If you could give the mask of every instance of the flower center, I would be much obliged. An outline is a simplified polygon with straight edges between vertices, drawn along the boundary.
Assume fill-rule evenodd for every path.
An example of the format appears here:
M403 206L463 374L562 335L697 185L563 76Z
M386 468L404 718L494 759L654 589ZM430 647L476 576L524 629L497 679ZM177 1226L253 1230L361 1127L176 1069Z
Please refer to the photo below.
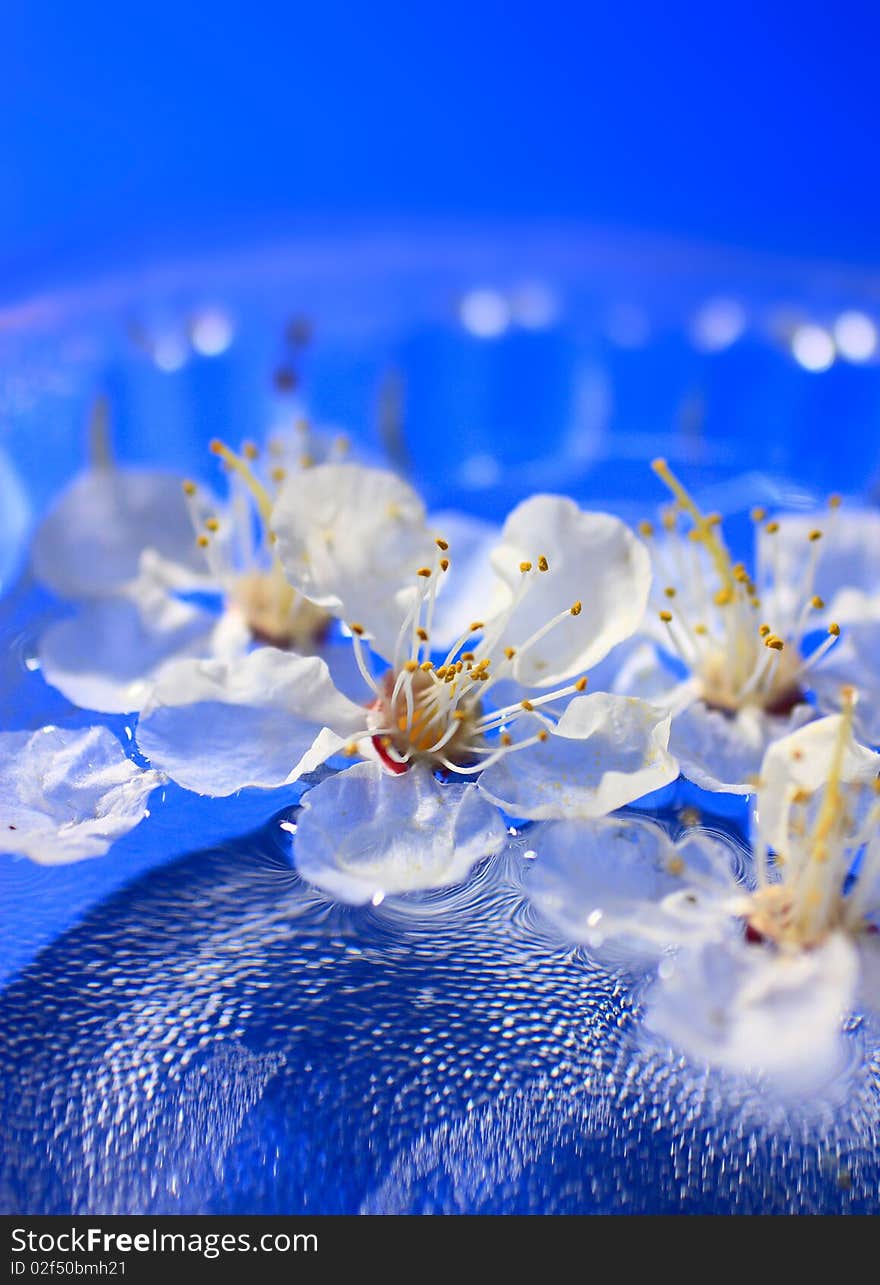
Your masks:
M813 591L821 530L809 533L809 552L800 601L793 611L781 601L783 588L776 541L771 544L774 555L759 576L752 576L743 563L734 563L724 538L719 514L704 514L664 460L658 458L651 466L673 495L674 502L662 515L667 538L663 547L655 548L655 563L667 563L670 582L663 591L665 602L659 614L672 648L698 683L700 697L710 707L731 715L748 706L756 706L771 715L786 715L804 699L804 678L834 644L840 632L836 623L829 626L826 638L807 656L802 645L811 614L826 605ZM767 514L759 507L752 511L753 522L763 525ZM762 528L772 538L778 533L779 524L771 521ZM648 539L654 534L651 523L642 523L639 532ZM766 621L776 616L777 631Z
M547 557L520 564L521 584L504 611L489 624L472 620L438 665L432 658L430 633L438 584L449 568L448 542L437 538L434 566L418 568L413 604L401 624L393 667L377 680L369 666L363 625L349 623L356 662L374 697L368 707L367 732L375 752L388 770L399 774L417 760L461 774L476 774L508 753L545 741L555 724L549 708L555 702L586 689L586 677L552 691L487 710L485 697L499 680L512 678L514 659L526 653L553 629L582 612L580 601L548 620L518 647L503 645L506 627L535 577L550 572ZM525 717L539 728L531 735L515 740L509 729ZM356 741L347 748L350 754L359 753Z

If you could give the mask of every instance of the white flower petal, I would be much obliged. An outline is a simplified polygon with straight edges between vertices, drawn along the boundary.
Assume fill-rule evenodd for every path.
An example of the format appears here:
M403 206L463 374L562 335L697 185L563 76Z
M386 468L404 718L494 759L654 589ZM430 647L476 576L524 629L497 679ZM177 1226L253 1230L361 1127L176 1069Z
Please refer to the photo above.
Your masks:
M3 811L0 826L0 851L20 854L42 864L66 863L103 854L146 815L148 795L163 779L159 772L139 769L125 754L121 744L106 727L72 730L49 727L39 731L0 732L0 799Z
M811 619L845 621L880 612L880 586L877 569L880 564L880 513L877 509L844 507L833 513L826 511L797 515L784 515L778 519L778 531L769 535L762 527L758 540L759 584L768 573L774 580L774 605L782 618L793 619L803 604L805 578L810 557L818 554L813 590L826 602L825 612ZM808 535L819 529L824 533L817 550L813 548ZM848 596L853 589L858 596Z
M289 477L281 489L272 517L278 552L291 584L304 595L344 621L363 624L373 639L376 651L391 659L401 625L416 590L418 568L432 564L437 547L426 525L425 507L416 492L393 473L352 464L319 466Z
M678 891L682 882L669 868L676 855L676 847L660 827L644 820L599 818L589 822L565 820L548 823L535 831L531 841L537 856L527 870L526 887L530 898L568 939L598 949L611 938L620 938L623 950L636 956L660 954L664 946L676 937L664 937L664 925L659 903L663 897Z
M787 734L792 728L813 715L811 707L805 704L797 706L788 718L767 715L758 706L747 706L732 715L722 713L697 700L673 716L669 745L670 751L678 759L682 774L707 791L746 794L754 792L766 748L774 739Z
M226 795L248 786L271 788L295 781L337 751L349 737L365 733L366 711L336 691L324 660L315 656L305 657L264 646L236 660L172 661L163 671L140 714L137 742L152 763L184 787L203 794Z
M49 627L39 640L38 651L43 677L78 707L111 713L124 713L138 710L163 666L176 657L210 655L217 619L204 611L155 591L144 599L127 595L88 602L74 616L60 620Z
M841 715L832 715L812 722L770 745L763 760L757 819L759 831L764 842L771 848L791 858L795 855L790 850L790 816L795 797L802 791L814 792L827 783L841 728ZM880 755L860 745L851 738L844 752L841 777L843 783L868 783L880 775Z
M677 761L667 752L669 713L636 699L597 692L571 701L547 741L525 750L508 753L480 776L479 788L512 815L534 819L602 816L673 781L678 775Z
M582 602L581 614L563 619L551 632L514 661L514 677L525 686L543 687L557 684L601 661L616 644L631 636L644 616L651 580L650 554L623 521L609 514L583 511L572 501L560 496L536 495L518 506L505 521L501 541L492 554L493 566L511 598L523 579L519 564L529 562L536 566L541 555L548 559L549 571L534 575L526 594L506 624L499 645L520 648L536 630L577 601Z
M32 550L33 569L38 578L61 596L72 599L87 598L116 592L137 578L143 552L153 549L161 557L204 578L204 558L197 546L182 490L182 479L172 473L131 469L99 468L79 474L60 496L37 531Z
M842 1053L841 1020L852 1006L859 977L856 949L843 934L833 934L819 948L788 954L748 943L740 936L680 953L654 988L646 1017L649 1026L695 1059L737 1071L770 1074L795 1091L814 1090L838 1070Z
M506 830L496 810L481 797L474 785L440 784L425 767L415 767L399 776L391 776L375 763L363 762L330 778L308 791L298 822L294 850L295 863L302 877L341 901L362 905L377 895L440 887L461 882L478 861L499 851L506 841Z

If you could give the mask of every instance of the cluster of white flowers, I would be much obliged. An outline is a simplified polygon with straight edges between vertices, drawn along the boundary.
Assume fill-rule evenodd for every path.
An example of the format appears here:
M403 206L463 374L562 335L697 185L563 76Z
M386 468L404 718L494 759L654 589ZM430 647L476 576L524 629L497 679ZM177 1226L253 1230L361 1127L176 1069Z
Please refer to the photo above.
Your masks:
M772 517L755 509L755 570L732 558L717 515L704 513L663 460L653 466L673 497L659 523L633 532L622 520L556 495L536 495L516 506L500 529L452 514L430 517L414 488L391 472L345 461L341 444L300 440L234 450L212 443L229 476L227 498L170 474L95 467L75 480L39 528L31 553L35 575L71 606L40 637L38 659L43 678L83 710L135 714L140 767L107 728L0 733L5 814L0 843L5 850L49 863L98 855L143 818L151 790L168 779L201 794L223 796L254 786L267 792L267 816L280 811L271 790L307 777L292 848L300 875L339 901L379 903L386 895L456 883L507 843L510 820L532 823L528 894L570 939L636 967L657 964L647 1023L696 1056L739 1069L758 1067L804 1083L836 1064L843 1017L857 1006L877 1006L880 914L880 756L870 748L880 737L880 514L847 511L834 496L824 516ZM704 790L708 811L719 793L749 795L753 852L745 863L721 834L695 827L676 843L658 823L616 812L675 782L680 774Z

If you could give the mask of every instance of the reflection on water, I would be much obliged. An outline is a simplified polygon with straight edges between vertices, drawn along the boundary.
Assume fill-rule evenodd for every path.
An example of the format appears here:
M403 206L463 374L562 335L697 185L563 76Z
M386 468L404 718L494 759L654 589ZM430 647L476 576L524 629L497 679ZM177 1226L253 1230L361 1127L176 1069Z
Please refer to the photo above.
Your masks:
M496 1212L868 1210L877 1206L880 1060L861 1057L865 1032L853 1032L855 1068L844 1100L797 1109L773 1106L764 1091L689 1068L669 1051L639 1044L629 987L561 944L521 904L518 888L524 838L461 887L358 909L332 908L297 879L271 830L237 845L187 856L114 894L40 956L0 999L0 1209L21 1212Z

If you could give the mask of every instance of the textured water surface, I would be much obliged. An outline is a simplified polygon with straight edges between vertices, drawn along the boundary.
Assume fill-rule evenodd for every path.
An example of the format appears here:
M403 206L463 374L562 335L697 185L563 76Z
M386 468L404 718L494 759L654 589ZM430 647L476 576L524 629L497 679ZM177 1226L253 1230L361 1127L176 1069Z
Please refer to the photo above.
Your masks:
M35 1212L500 1212L869 1210L877 1207L880 1060L860 1026L852 1032L853 1072L843 1089L807 1106L776 1105L767 1090L694 1069L638 1033L637 988L569 949L523 904L520 883L528 834L460 887L353 910L330 906L294 875L277 826L234 845L186 856L115 893L46 950L7 989L0 1002L0 1207Z

